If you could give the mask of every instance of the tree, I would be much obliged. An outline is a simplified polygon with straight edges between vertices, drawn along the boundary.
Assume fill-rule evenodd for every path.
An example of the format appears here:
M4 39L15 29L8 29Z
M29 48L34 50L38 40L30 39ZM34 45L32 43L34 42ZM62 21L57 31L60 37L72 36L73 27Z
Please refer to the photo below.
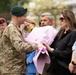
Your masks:
M11 18L10 17L9 13L10 15L10 11L13 6L18 5L22 6L24 3L27 3L31 0L0 0L0 17L3 17L9 19L7 18Z
M0 13L9 11L10 9L10 0L0 0Z
M45 12L51 12L54 16L54 14L58 14L63 8L63 11L66 7L63 3L64 0L54 0L56 1L50 0L30 0L33 1L35 4L35 8L28 8L31 10L38 16L42 13Z
M16 5L21 5L21 6L26 2L27 3L31 0L0 0L0 13L7 12L8 12L12 9L10 8Z
M41 14L41 13L45 12L49 12L50 13L54 16L56 22L57 20L57 16L60 12L66 8L66 7L63 3L64 0L32 0L30 1L35 3L35 7L33 8L28 6L29 10L29 12L33 12L35 15L39 17Z

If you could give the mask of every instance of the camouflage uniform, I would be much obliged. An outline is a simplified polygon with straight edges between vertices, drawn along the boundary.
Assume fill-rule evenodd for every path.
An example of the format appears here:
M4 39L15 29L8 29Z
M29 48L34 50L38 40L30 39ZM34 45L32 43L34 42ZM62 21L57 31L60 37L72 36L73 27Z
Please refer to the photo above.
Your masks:
M2 33L4 32L0 31L0 54L2 51ZM0 66L2 65L1 62L2 57L1 59L1 53L0 55Z
M37 46L33 44L31 45L27 43L23 42L23 39L22 34L19 29L14 23L9 23L11 24L7 26L3 33L2 40L3 50L4 51L0 52L1 55L2 53L1 57L2 55L2 66L0 68L1 74L0 75L23 75L21 74L26 73L27 69L26 68L25 56L27 52L30 52L30 49L32 51L36 49L37 47Z
M1 44L2 40L2 33L4 32L0 31L0 51L2 46Z

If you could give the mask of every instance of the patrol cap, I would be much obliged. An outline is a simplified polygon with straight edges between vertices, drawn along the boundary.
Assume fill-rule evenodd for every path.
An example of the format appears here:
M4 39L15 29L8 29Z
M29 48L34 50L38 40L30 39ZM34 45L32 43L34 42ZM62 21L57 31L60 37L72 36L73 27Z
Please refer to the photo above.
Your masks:
M21 6L14 6L11 10L11 14L15 16L19 16L19 17L24 15L25 13L26 15L27 9L28 8L24 8Z
M2 24L6 21L5 20L4 18L0 18L0 24Z

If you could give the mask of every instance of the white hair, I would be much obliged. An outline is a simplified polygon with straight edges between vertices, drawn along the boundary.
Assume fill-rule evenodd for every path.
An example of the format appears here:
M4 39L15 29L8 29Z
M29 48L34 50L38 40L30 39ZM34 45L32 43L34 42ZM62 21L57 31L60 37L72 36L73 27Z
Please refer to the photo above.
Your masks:
M42 13L40 17L47 16L49 16L47 17L51 20L54 20L54 16L50 13L47 12L43 13Z

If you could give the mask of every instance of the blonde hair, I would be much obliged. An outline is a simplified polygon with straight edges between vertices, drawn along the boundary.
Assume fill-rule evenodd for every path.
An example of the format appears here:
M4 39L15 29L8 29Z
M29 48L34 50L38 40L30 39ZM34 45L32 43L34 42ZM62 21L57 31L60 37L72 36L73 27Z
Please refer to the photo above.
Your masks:
M35 27L36 25L36 24L34 20L26 18L26 22L27 22L34 25Z

